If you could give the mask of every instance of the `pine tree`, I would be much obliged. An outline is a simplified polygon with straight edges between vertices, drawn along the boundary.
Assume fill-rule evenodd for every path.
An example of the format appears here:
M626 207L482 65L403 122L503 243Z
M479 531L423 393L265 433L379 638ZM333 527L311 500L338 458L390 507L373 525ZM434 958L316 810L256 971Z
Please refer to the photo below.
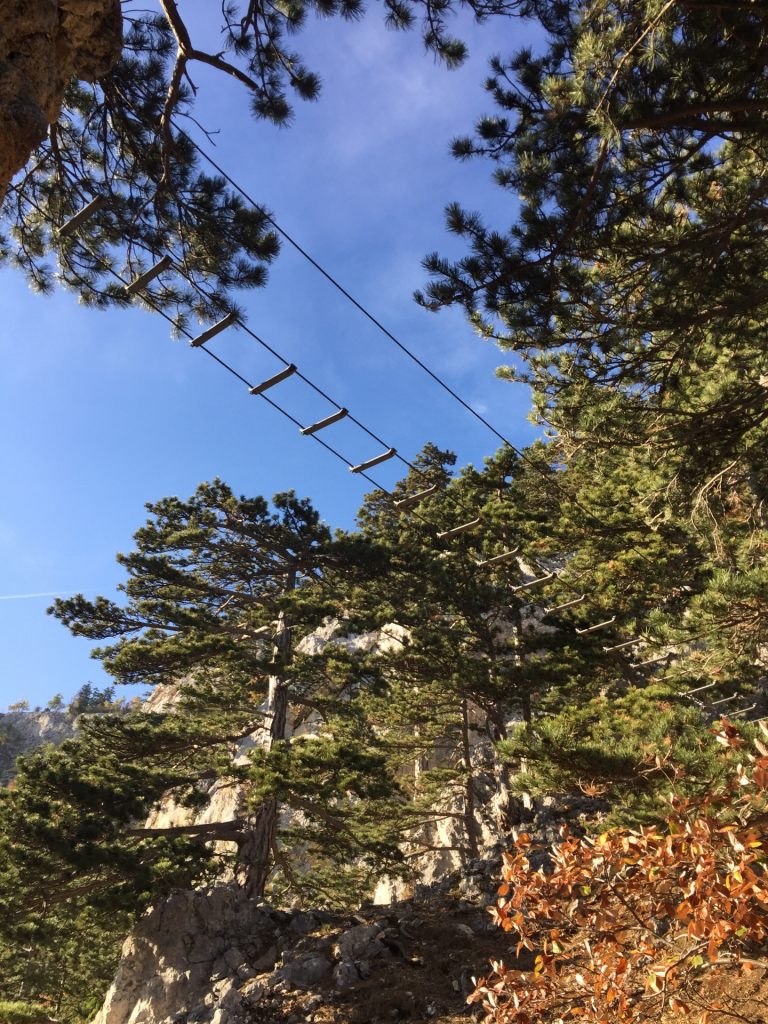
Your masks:
M68 904L52 908L43 915L30 913L23 928L19 927L9 936L5 928L0 939L0 1018L9 1024L18 1019L18 1024L33 1023L53 1019L57 1021L78 1022L90 1020L99 1009L105 992L113 978L124 939L133 922L133 914L115 907L90 906L86 899L81 898ZM18 1018L8 1011L9 1004L16 1008Z
M538 414L577 447L587 435L596 446L653 444L659 456L678 455L695 487L714 477L736 457L749 470L758 501L765 497L765 295L761 280L766 261L764 234L766 131L766 13L757 4L591 2L582 7L544 0L528 5L550 35L542 53L523 52L493 62L487 87L498 109L479 123L475 137L455 142L457 157L483 156L494 161L498 185L521 202L514 228L503 233L457 205L448 208L448 227L466 240L470 254L455 263L431 255L426 266L436 277L420 299L433 308L459 302L482 331L526 360L502 374L527 379L534 388Z
M664 675L673 695L705 687L706 703L742 694L764 705L767 598L764 575L768 449L765 408L766 356L764 189L766 84L765 13L758 5L695 3L653 4L591 2L582 8L543 0L528 7L549 33L541 54L524 51L494 63L487 85L498 109L478 125L475 138L456 141L456 156L491 158L501 188L521 198L519 217L510 231L501 232L455 205L448 210L448 226L466 239L470 252L456 263L432 255L426 263L435 278L420 299L432 308L461 303L479 330L519 357L500 374L532 384L536 417L550 437L538 453L543 466L557 467L563 507L549 521L550 543L563 555L591 598L568 613L580 628L615 617L614 627L595 635L591 658L612 638L644 637L644 667L620 669L627 687Z
M361 0L295 0L282 6L256 0L246 3L230 0L221 5L220 37L208 49L187 24L176 0L160 0L158 12L123 9L123 52L112 68L94 83L71 82L64 96L61 113L17 179L8 189L1 208L0 260L19 266L36 289L49 291L56 277L78 293L80 300L93 306L126 305L131 299L122 285L170 255L174 266L140 294L152 307L165 310L181 328L191 316L208 321L236 309L236 291L262 285L278 249L278 238L266 210L250 208L219 176L205 172L189 134L195 130L195 65L203 65L238 81L254 117L285 126L291 119L293 99L314 100L320 93L320 78L293 48L295 36L312 16L357 19L365 12ZM462 62L467 48L448 29L455 5L451 0L386 0L385 15L387 26L404 29L421 22L425 47L450 67ZM496 0L461 0L481 20L513 11L518 5ZM72 234L59 235L57 230L95 197L105 204Z
M274 512L263 499L239 499L221 482L201 486L188 502L173 497L149 505L150 519L136 535L136 550L119 558L129 574L122 602L79 597L58 601L52 610L77 635L110 641L96 652L118 683L177 684L180 693L170 709L84 717L79 738L26 759L11 791L1 795L2 835L7 855L0 892L9 929L21 908L21 920L81 896L136 910L172 886L187 885L232 869L250 895L260 899L275 868L292 875L291 860L344 863L357 858L361 865L396 864L400 796L363 719L357 714L347 678L339 680L326 661L291 657L291 647L336 608L333 592L336 577L365 579L371 556L364 545L335 543L310 504L290 494L276 496ZM190 811L205 805L216 787L242 786L243 803L231 821L154 826L144 820L162 798ZM291 735L310 715L315 723L315 738ZM284 809L292 810L289 844L281 841ZM234 843L237 853L232 857L210 842ZM308 869L303 888L312 893L313 873ZM20 889L28 892L28 902L15 899Z
M714 701L737 699L733 711L760 700L764 617L760 613L760 552L753 526L739 514L720 515L720 547L691 520L686 501L675 502L669 479L675 468L659 464L644 447L595 452L588 447L564 468L558 443L535 445L518 456L504 448L479 471L469 466L451 481L449 456L428 448L416 462L417 471L395 488L396 501L436 483L439 489L400 513L384 493L370 495L360 515L363 529L389 546L392 572L376 578L368 592L374 607L409 627L408 641L379 663L382 683L369 713L385 726L402 769L441 746L454 772L424 773L411 783L411 793L433 803L440 786L462 786L467 852L472 850L473 771L465 743L468 707L470 732L485 719L499 748L496 773L528 767L512 784L518 792L597 792L609 798L618 821L652 817L664 796L670 757L686 775L683 788L710 777L717 757L708 724L719 712ZM663 512L649 528L648 494L667 491ZM440 541L436 533L477 516L476 528ZM488 559L516 549L514 556L489 565ZM732 572L723 573L717 563L733 559ZM738 562L755 566L745 576ZM728 596L741 587L740 603ZM704 686L703 698L687 694ZM541 583L515 590L533 578Z
M444 807L452 792L458 797L448 812L463 817L463 854L477 856L478 778L495 773L494 785L509 784L509 770L520 761L518 738L524 734L529 744L543 715L567 721L579 707L604 694L624 695L631 686L645 686L646 676L603 647L622 638L612 631L603 636L579 635L578 627L587 627L603 614L598 602L545 615L545 608L572 599L583 572L575 567L573 553L583 536L563 514L562 497L569 494L567 474L553 472L539 448L517 455L504 448L480 470L468 466L453 480L447 473L455 458L429 446L415 461L415 471L394 488L396 503L436 485L422 501L398 511L389 497L378 491L368 497L359 517L363 530L389 550L390 570L374 579L365 591L373 615L388 616L408 629L407 636L377 661L378 687L366 696L367 713L375 720L397 771L409 774L409 793L424 808ZM626 542L626 524L619 521L609 543L620 553ZM484 747L497 743L502 756L488 763L478 756ZM604 597L621 603L624 616L638 615L623 593ZM437 534L476 519L474 528L442 539ZM577 781L559 773L570 789ZM648 693L648 708L661 699ZM704 727L699 715L687 715ZM643 766L637 761L634 782ZM439 750L439 767L431 760Z

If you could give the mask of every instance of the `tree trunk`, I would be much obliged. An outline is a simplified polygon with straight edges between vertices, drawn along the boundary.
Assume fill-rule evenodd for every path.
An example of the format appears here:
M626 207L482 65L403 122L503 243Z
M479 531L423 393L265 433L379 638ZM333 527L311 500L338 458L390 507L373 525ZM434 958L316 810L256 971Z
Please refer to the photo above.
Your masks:
M522 641L522 618L519 606L515 606L511 608L513 625L514 647L514 653L515 665L518 667L522 665L521 643ZM523 720L526 724L530 725L532 721L532 712L530 694L527 690L522 692L520 697Z
M237 877L249 897L259 901L264 899L266 885L273 866L273 851L280 810L279 802L272 797L263 802L249 820L238 847L238 862ZM267 704L262 747L269 752L277 742L286 740L289 683L283 675L269 676ZM291 631L284 612L280 611L273 651L275 663L285 669L291 661ZM286 592L292 591L296 585L296 571L291 569L286 584Z
M260 902L264 900L266 884L272 869L272 845L278 814L278 805L276 799L269 799L262 804L250 819L242 840L238 847L238 867L237 876L248 897Z
M462 752L465 772L464 797L464 819L467 843L467 849L470 857L475 858L479 857L478 828L475 816L475 803L474 782L469 734L469 711L468 700L463 698L461 708L462 734Z

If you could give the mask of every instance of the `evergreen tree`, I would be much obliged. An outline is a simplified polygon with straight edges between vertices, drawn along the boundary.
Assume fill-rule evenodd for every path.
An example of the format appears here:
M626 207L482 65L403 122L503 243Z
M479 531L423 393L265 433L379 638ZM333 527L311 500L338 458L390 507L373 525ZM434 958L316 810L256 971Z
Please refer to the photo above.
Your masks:
M119 558L129 573L122 603L79 596L57 602L53 611L77 635L111 641L96 653L119 683L176 683L180 692L171 707L84 717L79 738L25 759L12 791L1 794L2 836L6 855L0 889L9 929L20 913L22 927L31 911L41 913L78 896L136 910L172 886L185 885L233 869L250 895L261 899L276 865L289 873L291 860L389 864L397 860L398 790L350 696L346 680L338 681L321 662L291 657L294 640L321 623L334 604L329 598L337 576L365 578L370 557L365 545L335 543L311 506L289 494L276 496L274 512L263 499L237 499L224 484L202 485L188 502L171 498L149 505L150 519L136 535L136 550ZM202 824L182 812L202 808L217 789L235 784L243 788L242 805L230 821ZM161 799L178 806L180 823L161 828L144 821ZM291 734L311 713L318 735L308 740ZM293 810L289 844L280 842L284 808ZM213 842L234 844L236 855L224 853ZM309 870L304 887L311 892L313 880Z
M537 445L517 456L504 448L479 471L470 466L450 482L445 453L427 449L410 478L394 488L397 501L436 482L439 490L399 514L385 494L370 495L361 514L362 527L391 547L392 572L377 579L369 591L375 604L409 627L408 641L379 663L385 681L370 714L384 724L395 753L411 765L440 745L456 772L423 773L410 786L429 803L446 784L464 786L466 850L472 850L473 767L466 753L466 734L486 719L499 749L496 774L527 767L512 783L517 792L578 792L584 787L607 796L619 821L654 816L668 784L667 765L674 758L684 788L714 777L717 757L708 724L720 713L716 700L735 711L761 699L765 623L755 596L762 584L753 526L735 515L718 520L731 539L723 551L691 521L688 505L668 497L652 529L648 527L647 494L670 488L669 467L659 466L644 448L595 453L588 448L563 469L556 443ZM736 559L729 574L718 569L718 559L733 559L738 551L756 567L744 577ZM477 516L476 528L440 541L436 533ZM487 559L517 549L515 556L489 565ZM731 590L742 586L741 603L728 598Z
M248 207L222 179L201 169L198 153L185 129L195 127L195 65L204 65L238 81L254 117L284 126L291 118L293 97L310 101L320 94L320 78L293 49L293 38L311 16L357 19L365 12L361 0L294 0L288 5L230 0L221 5L220 38L204 43L187 24L176 0L160 0L158 12L123 8L123 54L108 73L92 84L71 82L59 116L21 174L8 190L0 211L0 259L20 267L35 288L49 291L56 277L77 292L82 302L97 306L125 305L131 300L120 281L140 274L169 254L174 266L140 294L152 307L165 309L181 327L190 316L209 320L234 309L236 290L264 284L267 267L277 253L278 239L266 211ZM447 29L455 6L469 6L479 21L516 8L502 0L385 0L385 19L389 27L406 28L421 22L425 47L451 67L463 61L467 48ZM96 196L105 201L101 209L69 236L57 235L58 229ZM56 250L56 270L47 256Z
M449 209L449 226L466 240L471 252L457 262L428 257L434 280L420 299L432 308L459 302L480 331L523 359L500 374L530 382L537 418L549 431L549 442L538 451L541 468L556 467L562 508L548 520L551 542L590 597L569 612L579 629L614 617L616 641L639 634L648 667L622 669L627 686L662 672L677 694L705 686L708 699L727 699L741 691L764 703L766 595L764 573L768 448L765 405L766 359L764 189L766 84L765 13L758 5L698 3L645 4L593 0L583 7L543 0L528 6L549 34L542 53L523 52L494 62L487 86L498 111L479 123L475 138L455 142L457 157L485 156L495 162L499 186L520 199L520 215L510 231L500 232L457 206ZM604 631L594 636L594 657L613 635Z
M133 915L124 910L90 905L86 899L81 898L69 904L51 908L45 915L30 913L24 928L19 928L9 937L5 928L0 938L0 1019L11 1024L17 1019L8 1009L8 1003L16 1008L19 1024L29 1021L33 1024L51 1018L58 1021L77 1022L91 1020L99 1009L105 992L113 979L123 941L133 922Z
M639 670L611 648L644 621L685 555L676 548L669 552L669 569L659 562L654 594L644 593L640 579L612 581L612 589L599 583L612 575L606 564L625 557L629 516L626 509L617 510L613 526L586 551L582 518L572 519L562 506L574 484L569 474L548 469L543 449L531 449L519 457L505 448L478 470L469 466L452 481L447 473L454 457L428 446L415 463L416 471L394 488L397 502L437 484L437 489L417 504L398 512L389 497L377 491L366 500L360 518L363 530L390 550L390 571L376 578L365 591L374 614L389 616L408 629L408 635L377 661L379 687L366 695L367 713L374 719L398 771L409 774L409 792L421 807L441 807L456 790L464 826L464 853L477 856L477 777L490 771L509 784L509 769L520 762L520 737L531 748L541 722L559 721L577 742L579 709L592 701L617 699L636 689L649 717L670 701L670 689L645 692L649 670ZM647 738L642 757L611 774L609 750L602 765L592 765L592 778L621 783L631 774L634 786L656 792L658 779L648 779L643 756L666 751L659 735ZM678 720L687 744L692 729L706 730L703 717L678 698L668 720ZM569 605L590 573L597 573L598 591L587 604ZM490 764L477 757L479 738L498 743L502 757ZM588 627L612 614L618 612L615 628L591 634ZM436 534L478 519L473 529L441 539ZM578 773L558 773L564 788L577 786ZM645 564L648 557L635 551L627 564ZM548 789L553 777L540 774L536 784ZM642 718L632 741L641 746ZM430 767L435 750L440 751L439 768ZM567 608L545 614L545 608L563 603Z
M504 369L505 376L526 378L534 387L538 414L576 447L586 438L601 446L650 444L660 456L677 453L695 487L716 475L735 458L743 463L759 501L765 498L765 291L763 286L766 134L766 15L759 5L731 3L641 3L592 0L582 7L550 0L528 4L549 34L543 52L521 51L507 60L495 59L487 85L498 111L480 121L475 138L458 140L453 147L458 157L485 156L495 162L497 183L521 204L515 225L504 233L456 205L448 210L448 226L466 240L471 253L456 263L431 255L426 263L435 278L420 299L433 308L461 303L482 332L525 358L525 366Z
M109 686L101 690L90 683L85 683L77 692L68 706L66 711L73 717L86 713L101 712L112 709L115 704L115 687Z

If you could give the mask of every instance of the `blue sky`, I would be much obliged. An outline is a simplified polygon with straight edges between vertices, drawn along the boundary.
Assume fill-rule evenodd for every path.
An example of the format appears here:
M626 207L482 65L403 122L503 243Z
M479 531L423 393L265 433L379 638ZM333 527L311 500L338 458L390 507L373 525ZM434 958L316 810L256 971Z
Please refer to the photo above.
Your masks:
M44 613L51 598L16 595L78 592L112 594L122 575L113 555L130 549L132 534L145 518L143 504L169 494L189 495L199 482L219 475L240 493L269 495L290 488L311 497L329 524L350 527L365 488L362 482L187 343L171 340L167 322L142 310L105 313L85 310L65 291L44 299L30 292L18 274L1 271L0 412L3 492L0 507L0 708L21 699L42 705L56 692L68 698L85 682L108 683L90 648ZM481 26L463 20L458 29L471 46L471 60L451 73L425 55L418 34L386 31L376 9L361 23L316 22L295 41L324 82L320 101L299 106L292 127L280 130L251 120L238 85L195 67L193 76L201 91L197 115L208 128L219 129L214 157L404 342L518 445L533 440L527 392L493 377L504 356L474 335L457 311L431 315L414 305L411 292L425 280L419 262L428 251L459 255L461 248L444 230L443 207L452 199L484 212L501 228L515 220L515 204L491 183L489 164L456 162L447 154L450 137L464 133L491 104L482 88L489 54L510 52L530 39L529 29L517 20ZM242 296L250 327L407 458L429 440L458 452L460 463L479 462L498 447L495 439L413 365L303 260L285 245L265 289ZM241 332L228 331L210 346L254 381L281 368ZM311 422L331 410L297 381L282 384L279 399L301 422ZM338 423L326 437L356 461L375 455L375 447L351 427ZM402 467L388 462L374 474L387 487L402 474ZM201 34L208 28L193 15L192 29Z

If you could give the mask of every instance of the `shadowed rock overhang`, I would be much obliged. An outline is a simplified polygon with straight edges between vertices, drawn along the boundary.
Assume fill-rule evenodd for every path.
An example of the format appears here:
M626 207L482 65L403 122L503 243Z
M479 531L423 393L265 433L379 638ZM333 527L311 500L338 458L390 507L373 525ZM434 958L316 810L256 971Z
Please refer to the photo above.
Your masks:
M0 201L10 180L27 162L32 152L45 138L49 126L58 119L66 87L72 79L93 82L106 75L120 56L122 41L122 24L120 0L4 0L0 5Z

